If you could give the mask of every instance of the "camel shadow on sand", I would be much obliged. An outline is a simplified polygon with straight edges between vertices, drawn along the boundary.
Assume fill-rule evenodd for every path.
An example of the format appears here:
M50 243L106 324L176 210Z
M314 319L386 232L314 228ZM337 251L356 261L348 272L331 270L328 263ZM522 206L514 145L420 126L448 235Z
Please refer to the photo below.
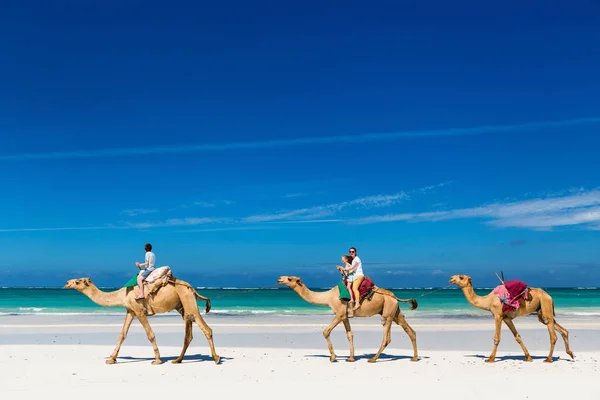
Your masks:
M183 360L181 364L189 363L204 362L209 362L214 363L214 358L210 355L195 354L193 355L186 355ZM154 357L141 357L121 356L117 356L117 364L123 364L139 362L149 362L154 361ZM168 363L178 358L177 356L161 356L161 360L163 361L163 364ZM229 357L225 357L221 356L218 366L227 360L233 360Z
M519 361L524 362L524 355L512 355L508 356L496 356L495 360L496 362L509 361ZM470 355L465 355L465 357L477 358L487 360L489 356L478 354L472 354ZM574 360L567 359L565 358L561 358L557 356L552 358L553 362L559 361L570 362L574 362ZM535 363L536 360L544 360L548 357L544 356L532 356L531 357Z
M403 355L394 355L386 354L382 353L378 358L377 362L386 362L404 360L410 360L413 356ZM355 355L355 359L357 362L361 360L366 360L371 359L376 354L374 353L369 354ZM316 358L324 358L329 359L330 357L329 355L321 354L308 354L303 357ZM335 362L343 361L344 363L349 356L338 356ZM427 359L430 357L419 356L419 360Z

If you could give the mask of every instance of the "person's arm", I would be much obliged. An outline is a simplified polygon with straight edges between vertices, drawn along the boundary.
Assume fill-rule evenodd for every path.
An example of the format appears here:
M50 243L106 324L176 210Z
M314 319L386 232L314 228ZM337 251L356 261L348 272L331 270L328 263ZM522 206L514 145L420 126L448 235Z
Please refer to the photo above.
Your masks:
M143 267L144 267L148 266L148 262L147 261L143 263L136 262L136 266L141 269Z
M351 265L347 263L346 262L346 267L344 269L349 272L354 271L357 267L358 263L354 260L352 264Z

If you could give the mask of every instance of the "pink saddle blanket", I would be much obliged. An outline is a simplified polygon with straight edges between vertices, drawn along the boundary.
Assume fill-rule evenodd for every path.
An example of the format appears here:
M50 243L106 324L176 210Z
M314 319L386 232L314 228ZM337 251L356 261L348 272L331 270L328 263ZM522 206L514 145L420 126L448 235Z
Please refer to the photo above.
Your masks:
M150 274L146 279L145 281L148 283L152 283L165 276L170 275L172 274L171 270L169 266L163 266L158 268L157 268L153 271ZM142 272L141 270L140 273Z
M518 280L512 280L506 281L504 285L500 285L493 289L492 293L499 297L503 304L503 312L506 313L516 311L520 306L519 299L523 298L527 300L528 287L525 282Z

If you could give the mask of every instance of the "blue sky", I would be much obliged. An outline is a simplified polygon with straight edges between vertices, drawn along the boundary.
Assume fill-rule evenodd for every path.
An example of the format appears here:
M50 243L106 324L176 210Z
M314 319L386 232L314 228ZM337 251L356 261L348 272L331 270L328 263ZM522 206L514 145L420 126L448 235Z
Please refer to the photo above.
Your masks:
M11 2L0 16L2 88L0 92L0 184L2 195L0 218L1 285L62 285L66 279L87 275L100 285L119 286L137 271L134 262L144 260L143 244L152 242L159 265L171 265L175 274L197 286L269 286L281 275L298 275L315 287L336 284L335 266L350 245L357 247L367 273L382 286L444 286L451 274L470 273L479 287L497 283L494 271L504 270L508 278L520 278L535 286L600 286L600 189L598 153L600 146L600 56L597 51L600 6L590 1L567 4L506 2L496 5L455 2L312 2L292 5L276 2L181 3L167 7L164 2L104 2L98 5L59 1L49 2Z

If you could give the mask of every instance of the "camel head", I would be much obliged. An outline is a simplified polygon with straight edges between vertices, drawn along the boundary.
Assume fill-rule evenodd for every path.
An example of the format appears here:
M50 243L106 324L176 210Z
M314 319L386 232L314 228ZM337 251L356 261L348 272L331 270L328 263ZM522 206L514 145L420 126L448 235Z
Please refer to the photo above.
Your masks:
M472 279L469 275L454 275L450 278L448 282L451 284L454 284L462 288L469 286L472 286Z
M293 276L280 276L277 281L278 284L288 286L289 288L294 289L297 287L302 287L305 285L304 284L300 278Z
M72 279L66 282L67 283L64 285L64 289L65 288L75 289L81 292L92 285L92 281L88 278L79 278L77 279Z

